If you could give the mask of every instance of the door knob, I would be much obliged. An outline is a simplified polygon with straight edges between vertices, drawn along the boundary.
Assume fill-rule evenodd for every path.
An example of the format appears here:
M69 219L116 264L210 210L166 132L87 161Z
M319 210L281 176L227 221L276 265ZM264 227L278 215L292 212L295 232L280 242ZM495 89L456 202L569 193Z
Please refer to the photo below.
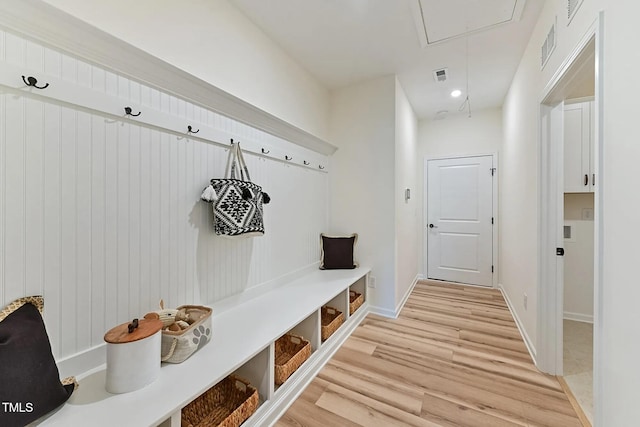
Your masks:
M434 224L431 223L427 226L430 228L437 228L439 227L434 225Z

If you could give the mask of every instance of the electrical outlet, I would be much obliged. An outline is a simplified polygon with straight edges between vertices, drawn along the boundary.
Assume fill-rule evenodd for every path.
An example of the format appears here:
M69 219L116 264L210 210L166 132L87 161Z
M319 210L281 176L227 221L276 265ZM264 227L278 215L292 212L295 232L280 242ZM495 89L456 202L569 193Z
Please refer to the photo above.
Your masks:
M528 301L528 297L526 293L524 293L524 296L523 301L525 310L527 309Z
M369 289L370 288L376 288L376 278L372 276L370 276L368 282Z

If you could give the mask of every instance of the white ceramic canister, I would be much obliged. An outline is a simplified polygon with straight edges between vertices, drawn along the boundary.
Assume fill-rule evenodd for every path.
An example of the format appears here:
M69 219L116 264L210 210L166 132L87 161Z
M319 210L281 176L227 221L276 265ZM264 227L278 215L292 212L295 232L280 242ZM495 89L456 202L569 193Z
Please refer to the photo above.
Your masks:
M105 334L104 339L107 343L107 357L106 390L111 393L125 393L139 389L151 383L157 379L161 366L161 334L162 322L158 319L134 319L134 321L116 326Z

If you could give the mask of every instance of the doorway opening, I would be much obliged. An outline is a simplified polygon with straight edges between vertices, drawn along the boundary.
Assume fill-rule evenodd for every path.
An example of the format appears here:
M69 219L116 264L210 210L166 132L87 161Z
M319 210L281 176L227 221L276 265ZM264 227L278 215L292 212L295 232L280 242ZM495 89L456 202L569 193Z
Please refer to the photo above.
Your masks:
M602 15L560 69L545 91L540 106L541 133L540 192L540 244L538 330L538 367L545 372L560 376L580 405L585 416L593 425L598 399L598 376L597 361L599 290L600 284L598 269L601 253L598 243L601 230L600 161L602 149L601 129L602 105L602 49L601 35Z

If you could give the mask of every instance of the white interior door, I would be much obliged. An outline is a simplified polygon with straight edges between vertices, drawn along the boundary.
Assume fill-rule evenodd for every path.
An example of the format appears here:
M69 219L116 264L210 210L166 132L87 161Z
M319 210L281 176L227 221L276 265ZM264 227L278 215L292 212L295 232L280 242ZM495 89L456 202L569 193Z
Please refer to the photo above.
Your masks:
M485 286L492 286L493 264L493 155L432 160L427 161L427 240L427 278Z

